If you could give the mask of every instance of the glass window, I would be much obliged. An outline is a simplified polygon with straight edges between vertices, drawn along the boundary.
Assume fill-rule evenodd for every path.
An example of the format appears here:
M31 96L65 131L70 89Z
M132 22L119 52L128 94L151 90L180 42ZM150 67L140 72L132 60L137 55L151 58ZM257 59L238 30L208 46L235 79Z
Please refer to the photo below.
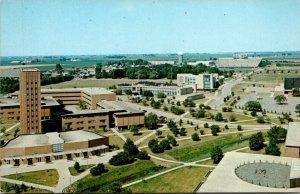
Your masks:
M53 144L52 147L52 152L54 153L58 152L62 152L63 150L63 144Z

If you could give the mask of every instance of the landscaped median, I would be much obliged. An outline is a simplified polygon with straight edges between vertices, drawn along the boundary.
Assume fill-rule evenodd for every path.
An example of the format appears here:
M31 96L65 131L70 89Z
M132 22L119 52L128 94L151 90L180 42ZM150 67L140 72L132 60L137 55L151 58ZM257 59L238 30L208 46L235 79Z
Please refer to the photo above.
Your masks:
M254 132L250 132L246 134L234 134L215 136L201 137L201 141L197 142L189 140L178 141L178 146L174 147L170 150L165 150L163 153L155 154L152 153L149 148L145 148L145 150L152 154L162 158L180 161L187 162L191 162L211 157L210 156L210 153L213 147L218 146L222 148L223 152L226 152L249 146L249 138Z

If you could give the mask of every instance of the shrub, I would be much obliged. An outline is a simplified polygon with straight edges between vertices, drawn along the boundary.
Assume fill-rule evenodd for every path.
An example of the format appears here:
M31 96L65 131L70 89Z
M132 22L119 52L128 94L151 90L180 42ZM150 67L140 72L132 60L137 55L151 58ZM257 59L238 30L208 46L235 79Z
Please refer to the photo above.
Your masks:
M217 136L217 133L220 132L220 127L217 125L212 125L211 128L211 133L215 136Z
M204 123L204 128L209 128L209 124L208 123Z
M124 152L128 153L129 156L132 157L138 154L139 152L138 148L137 147L131 139L127 139L123 147L124 151Z
M232 122L236 121L236 116L233 114L232 113L229 117L229 121Z
M264 140L265 142L262 132L259 132L255 134L250 137L249 142L249 148L252 150L258 150L262 149L264 145Z
M222 113L216 113L215 118L216 121L223 121L223 118Z
M251 111L250 115L251 113L251 117L252 115L253 117L257 116L257 112L255 111Z
M170 142L166 139L165 139L161 141L159 145L160 145L163 150L168 150L173 148L170 146Z
M203 135L204 135L204 130L200 130L200 134Z
M91 168L90 172L92 176L97 176L102 174L103 173L107 172L109 170L105 169L105 167L103 163L98 163L100 164L96 164L98 165L96 166L92 168Z
M149 160L150 158L150 157L146 151L140 151L136 156L138 159L143 160Z
M222 149L218 146L217 146L213 148L210 155L211 155L211 158L215 164L218 164L221 160L223 158L223 154Z
M240 125L238 125L237 128L238 131L242 131L242 126Z
M199 141L200 139L199 135L197 133L193 133L195 134L192 134L192 140L195 141Z
M113 165L117 166L121 165L128 164L132 163L134 160L134 158L130 157L128 153L126 152L119 152L118 154L113 156L109 161L110 164Z
M80 169L80 164L76 161L74 165L74 169L78 172Z

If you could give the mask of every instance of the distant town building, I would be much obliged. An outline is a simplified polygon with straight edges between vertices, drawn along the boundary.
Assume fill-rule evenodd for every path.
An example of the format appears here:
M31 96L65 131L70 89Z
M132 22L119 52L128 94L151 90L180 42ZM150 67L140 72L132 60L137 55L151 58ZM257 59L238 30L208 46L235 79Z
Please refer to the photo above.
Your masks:
M167 64L174 65L175 63L175 61L159 61L161 60L156 61L152 60L154 61L148 61L150 64L155 65Z
M179 52L177 53L178 57L178 64L180 64L180 66L183 62L183 53L181 52Z
M284 93L286 93L293 92L291 91L295 88L300 88L300 79L299 77L297 78L284 78Z
M220 58L216 60L216 66L220 68L254 68L258 67L261 61L261 58L256 57L253 57L249 58Z
M218 86L217 80L218 78L218 74L200 74L196 75L190 74L177 74L177 84L180 86L192 86L196 92L196 90L212 90L217 88Z
M41 129L41 102L40 79L40 71L37 69L25 69L20 72L19 86L20 88L20 97L19 95L20 103L20 122L21 134L37 134L42 132Z
M131 93L138 94L142 94L144 90L145 91L149 91L156 95L159 93L164 93L167 97L172 98L172 97L184 95L189 94L193 92L193 88L189 86L165 86L161 84L162 85L152 85L138 84L135 84L131 85L118 85L117 87L123 91L129 90L133 92Z

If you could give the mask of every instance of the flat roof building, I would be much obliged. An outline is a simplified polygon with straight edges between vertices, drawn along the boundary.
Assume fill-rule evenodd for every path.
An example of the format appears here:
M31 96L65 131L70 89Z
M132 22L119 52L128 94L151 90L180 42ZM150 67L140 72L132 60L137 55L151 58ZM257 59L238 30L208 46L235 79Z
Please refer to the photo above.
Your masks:
M212 172L201 186L197 192L230 192L228 193L237 192L300 192L300 160L295 158L283 157L267 155L254 154L235 152L227 152L221 161Z
M261 58L257 57L253 57L249 58L220 58L216 60L216 66L220 68L257 68L259 65L261 61Z
M218 87L217 82L218 74L200 74L196 75L192 74L177 74L177 84L180 86L192 86L196 92L196 90L212 90L217 88Z
M286 93L293 92L291 91L295 88L300 88L300 77L296 78L284 78L284 92Z
M289 122L286 139L285 144L285 156L290 157L299 158L300 156L299 154L300 150L300 122Z
M77 131L60 132L62 133L54 132L42 134L26 135L21 135L11 140L4 145L0 150L0 164L8 164L17 166L21 164L26 164L31 165L36 162L45 162L47 163L53 160L67 159L70 160L77 157L87 157L90 155L98 155L108 151L108 147L109 143L108 137L103 136L96 134L92 132L81 130L75 130Z

